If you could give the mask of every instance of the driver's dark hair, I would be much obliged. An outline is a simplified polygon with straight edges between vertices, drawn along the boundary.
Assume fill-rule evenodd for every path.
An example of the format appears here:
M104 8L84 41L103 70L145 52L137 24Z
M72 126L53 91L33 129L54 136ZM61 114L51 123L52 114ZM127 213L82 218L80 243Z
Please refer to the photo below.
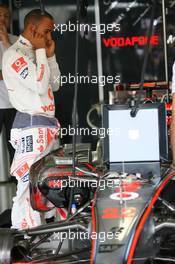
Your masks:
M35 9L31 11L25 16L24 21L24 27L27 27L29 24L30 23L34 22L33 23L39 22L42 18L46 17L52 20L54 19L52 15L45 11L44 10L44 14L41 10L42 9Z

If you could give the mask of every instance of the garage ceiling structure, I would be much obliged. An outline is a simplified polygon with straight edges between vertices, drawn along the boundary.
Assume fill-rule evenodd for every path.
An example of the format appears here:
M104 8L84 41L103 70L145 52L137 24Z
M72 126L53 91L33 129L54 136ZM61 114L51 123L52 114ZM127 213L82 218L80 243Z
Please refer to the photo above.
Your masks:
M45 0L9 0L8 2L13 10L19 9L19 14L15 13L16 21L19 17L19 27L21 32L23 24L23 17L31 8L35 8L41 5L41 3L45 6L48 11L52 13L56 20L56 23L62 23L66 21L69 17L69 13L75 13L76 9L76 0L71 0L67 1L63 0L58 1L56 0L50 0L49 2ZM150 0L146 1L140 0L125 1L105 0L101 1L97 0L81 0L82 3L87 1L88 5L88 11L94 12L95 18L95 22L98 26L101 22L103 17L109 15L109 16L114 12L126 15L131 11L140 9L145 8L141 12L141 16L146 14L148 8L154 1ZM166 13L165 0L156 1L158 5L162 10L162 14L164 46L164 53L165 59L164 61L165 81L168 82L168 75L169 77L168 68L168 60L166 38L167 40L166 31ZM100 35L97 31L96 38L97 64L98 72L98 76L102 76L104 71L103 66L103 56L102 45ZM104 88L103 84L99 81L98 93L99 99L97 100L101 103L104 102ZM170 9L174 7L175 1L171 0L166 2L166 4ZM62 12L57 13L60 8Z
M131 245L130 240L133 235L129 236L128 230L136 230L136 225L145 210L147 219L155 203L155 218L159 224L159 216L165 217L160 209L157 200L162 190L170 179L174 178L174 173L169 175L162 179L160 173L154 179L154 174L148 175L151 178L144 178L141 172L138 176L135 172L131 175L124 176L123 170L118 170L123 173L111 174L105 174L100 178L106 180L109 175L112 179L116 177L115 185L115 194L112 188L105 193L104 190L97 191L97 203L95 203L94 195L95 191L86 189L86 193L82 192L82 198L89 194L89 196L83 205L80 205L88 208L87 214L74 218L85 209L80 208L65 222L50 224L32 229L18 231L9 230L2 233L0 243L2 249L0 253L0 260L7 258L9 264L13 245L13 237L18 249L27 240L26 246L22 247L22 255L26 262L32 261L32 258L43 263L47 260L53 258L61 263L58 257L63 257L58 255L62 246L64 239L56 246L50 237L49 251L50 255L46 256L47 252L42 248L42 242L47 242L52 232L53 234L66 230L77 230L89 232L89 224L91 220L91 212L94 219L92 219L92 229L97 233L109 231L113 233L117 233L118 244L111 245L106 245L98 241L92 243L91 264L100 264L109 262L114 263L121 263L120 256L125 256L127 246ZM147 76L150 81L149 69L141 68L145 57L146 49L137 45L133 47L104 47L103 37L98 30L89 39L78 33L82 44L79 50L80 54L80 74L85 74L90 69L92 74L96 71L97 76L110 75L113 68L114 74L121 74L122 84L136 81L132 77L137 60L134 60L137 55L142 55L140 62L141 67L135 74L138 83L142 80L140 72L145 73L148 69ZM133 1L89 0L88 14L92 15L90 23L96 23L97 25L111 23L121 23L122 28L121 32L107 32L106 37L132 37L137 32L138 36L146 36L149 27L153 1ZM54 182L60 183L60 177L62 170L66 168L66 173L72 171L72 164L75 159L68 165L58 167L63 157L51 152L41 160L37 160L32 166L30 171L31 187L31 197L38 199L36 194L41 194L59 208L69 205L73 205L71 198L73 188L66 193L66 200L60 206L57 186L51 186ZM154 33L158 34L156 24L160 25L160 46L153 48L150 52L152 58L152 51L158 57L164 56L162 65L160 64L164 72L163 76L164 80L168 82L169 78L167 43L167 33L165 0L157 1L160 8L156 11ZM58 58L62 74L71 72L75 75L75 54L76 49L75 34L71 34L67 32L62 36L57 34L56 47L58 50ZM42 0L45 6L47 11L53 14L56 19L56 23L64 23L76 18L76 0L48 0L50 1ZM18 25L20 33L23 26L23 20L26 13L32 9L40 6L41 1L35 0L8 0L14 15L14 20ZM69 261L63 263L89 263L89 253L91 249L91 240L85 242L82 248L78 246L81 240L80 238L75 247L75 252L71 243L67 243L69 247L64 256ZM66 119L66 112L72 102L74 86L67 83L60 92L65 96L57 101L61 104L66 103L60 107ZM78 102L84 108L86 107L85 103L94 96L94 86L80 85L79 89L80 95ZM92 165L85 167L78 164L77 166L83 174L83 176L90 176L88 180L99 183L98 173ZM142 234L146 241L150 241L146 253L151 263L149 248L150 244L157 253L157 244L154 245L152 238L152 231L154 227L152 219L148 219L148 234L151 236L147 240L146 231ZM97 84L98 94L98 103L104 103L106 86L100 80ZM140 242L139 254L135 257L142 257L142 249L145 254L145 245ZM79 122L84 121L85 117L81 115L83 110L79 108ZM127 264L130 264L134 254L135 247L130 254ZM126 118L122 118L116 123L116 115L112 121L115 126L122 120L126 120ZM130 193L129 196L124 194L122 188L128 188ZM170 9L175 6L175 1L169 1L168 4ZM39 207L33 208L46 210L42 203L39 203ZM158 236L157 243L162 241L164 237L160 235L160 239ZM53 182L49 172L54 172ZM174 207L169 216L174 217ZM149 141L147 145L148 149L148 159L150 150ZM157 233L162 228L160 224L157 227ZM175 226L174 222L168 223L164 221L167 224ZM117 145L114 144L114 157ZM145 137L149 135L145 128ZM133 201L131 209L129 200ZM166 195L167 191L162 198L166 200ZM157 115L158 111L156 109L156 120L158 121ZM152 132L146 123L146 128ZM90 208L92 199L93 203L92 209ZM158 188L157 188L159 181L162 181ZM31 199L36 206L35 199ZM123 175L126 181L122 182ZM50 166L55 169L50 171ZM158 122L156 132L159 129ZM125 161L123 157L122 167ZM93 94L89 93L92 88ZM117 149L119 155L119 151L122 147ZM174 180L172 188L174 191ZM149 105L142 108L149 108ZM38 242L38 235L41 235ZM6 250L6 255L2 255ZM143 204L140 202L142 197ZM13 29L13 23L10 28ZM164 120L167 118L164 114ZM159 146L157 149L159 155ZM156 78L160 78L157 74ZM144 120L141 121L145 124Z

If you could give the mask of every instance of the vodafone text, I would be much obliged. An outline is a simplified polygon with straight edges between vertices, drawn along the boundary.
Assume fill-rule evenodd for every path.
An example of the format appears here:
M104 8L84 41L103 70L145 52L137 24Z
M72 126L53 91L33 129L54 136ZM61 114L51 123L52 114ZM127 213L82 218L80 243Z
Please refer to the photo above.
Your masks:
M103 38L103 44L107 47L120 47L129 46L133 46L137 45L142 46L146 45L148 42L148 37L144 36L135 36L131 37L113 37L106 39L107 38ZM159 41L158 36L152 36L150 40L150 44L153 45L158 45L159 43Z

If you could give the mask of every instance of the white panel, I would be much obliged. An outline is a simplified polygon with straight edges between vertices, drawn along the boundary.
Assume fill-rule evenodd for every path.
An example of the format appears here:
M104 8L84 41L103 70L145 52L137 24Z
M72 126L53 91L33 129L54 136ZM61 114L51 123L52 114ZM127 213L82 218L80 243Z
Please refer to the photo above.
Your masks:
M130 109L128 110L117 110L109 111L109 128L113 130L110 131L109 142L109 160L110 162L148 161L156 161L160 160L159 141L159 134L158 113L158 109L140 109L137 114L135 118L130 117Z

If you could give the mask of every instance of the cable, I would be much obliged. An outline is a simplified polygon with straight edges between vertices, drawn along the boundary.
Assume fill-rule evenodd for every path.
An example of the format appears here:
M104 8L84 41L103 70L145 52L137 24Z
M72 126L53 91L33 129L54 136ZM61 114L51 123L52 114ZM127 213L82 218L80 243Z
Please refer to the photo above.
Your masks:
M74 92L73 109L73 127L76 131L77 119L77 104L78 86L77 78L78 72L78 64L79 46L79 33L80 32L76 31L76 42L75 59L75 81ZM72 148L73 156L73 169L72 167L73 173L73 177L76 177L76 133L74 133L73 136L73 150ZM71 209L73 198L73 188L71 188L70 194L70 198L69 202L67 218L69 218L71 214ZM77 12L76 19L77 23L79 23L80 17L80 0L77 0Z
M156 0L154 0L152 9L151 16L150 26L148 32L148 41L145 49L145 53L143 65L141 75L141 79L139 89L139 94L137 102L133 101L131 101L131 110L130 114L132 118L136 117L137 113L139 109L139 106L141 101L141 97L144 85L144 77L146 70L148 59L150 47L150 42L152 33L154 18L155 13L156 9Z
M77 167L75 167L76 169L77 170L81 172L82 172L87 175L92 176L98 177L98 174L87 171L84 170Z
M45 13L45 9L44 5L43 0L39 0L40 4L41 14L44 15Z
M175 259L162 257L157 257L153 258L153 260L158 260L167 262L165 263L167 264L168 262L172 262L175 263Z

